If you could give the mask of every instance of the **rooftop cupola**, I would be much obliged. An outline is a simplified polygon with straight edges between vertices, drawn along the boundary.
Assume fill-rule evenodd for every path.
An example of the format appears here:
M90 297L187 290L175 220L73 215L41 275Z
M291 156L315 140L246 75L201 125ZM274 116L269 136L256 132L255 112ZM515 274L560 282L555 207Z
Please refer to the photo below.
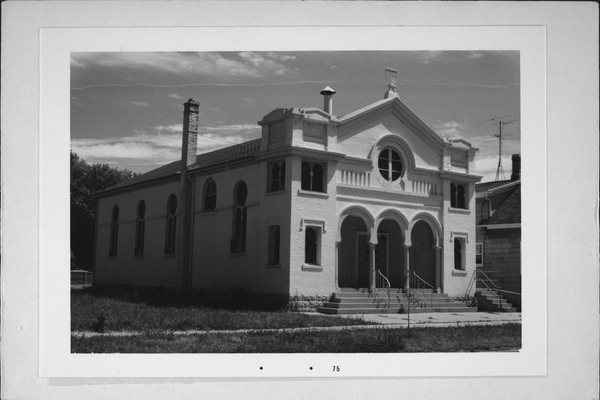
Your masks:
M324 96L324 104L323 108L325 112L331 115L333 114L332 96L337 92L331 88L332 87L327 86L319 93Z

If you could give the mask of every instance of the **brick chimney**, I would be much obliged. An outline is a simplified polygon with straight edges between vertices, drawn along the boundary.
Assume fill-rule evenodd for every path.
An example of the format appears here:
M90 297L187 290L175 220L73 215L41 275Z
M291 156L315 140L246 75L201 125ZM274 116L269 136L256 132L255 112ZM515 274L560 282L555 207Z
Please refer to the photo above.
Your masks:
M199 103L194 100L191 97L184 105L183 129L182 152L181 162L183 171L188 168L188 167L196 162L197 141L198 129L198 123Z
M521 165L520 167L521 161L520 154L513 154L512 157L512 168L511 181L515 181L521 179L520 173L521 175Z
M324 96L324 104L323 108L325 112L331 115L333 114L332 97L332 96L337 92L328 86L327 86L319 93Z

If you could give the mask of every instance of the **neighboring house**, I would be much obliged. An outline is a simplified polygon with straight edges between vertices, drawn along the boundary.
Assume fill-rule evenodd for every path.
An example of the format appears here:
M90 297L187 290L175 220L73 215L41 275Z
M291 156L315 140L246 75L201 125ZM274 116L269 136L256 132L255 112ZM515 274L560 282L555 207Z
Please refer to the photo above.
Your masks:
M127 185L112 188L99 195L95 255L95 284L118 284L172 288L181 292L236 288L259 296L271 295L285 302L303 297L325 300L339 288L375 288L378 274L384 274L394 288L407 289L416 274L436 291L463 297L475 266L475 184L482 177L471 174L475 149L463 139L443 140L400 101L392 84L383 99L344 116L335 116L332 111L332 88L323 89L324 109L310 108L275 109L262 118L262 138L196 156L199 104L191 99L184 104L182 159L143 174Z
M520 309L521 304L521 296L510 292L521 293L521 192L520 169L520 155L516 154L512 156L513 166L511 180L506 180L476 184L477 218L477 267L487 275L498 286L504 291L503 296ZM479 283L478 287L483 289L483 284Z

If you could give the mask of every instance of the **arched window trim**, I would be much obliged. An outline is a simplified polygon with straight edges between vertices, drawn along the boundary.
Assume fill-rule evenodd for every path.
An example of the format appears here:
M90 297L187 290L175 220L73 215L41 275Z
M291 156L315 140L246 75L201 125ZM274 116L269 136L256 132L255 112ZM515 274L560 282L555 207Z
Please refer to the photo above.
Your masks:
M165 248L164 255L171 255L175 254L176 240L177 199L176 194L171 194L168 198L167 202L167 206L165 236Z
M217 186L215 181L210 177L205 183L203 190L203 198L202 196L203 201L202 208L203 211L213 211L216 209L217 199Z
M109 257L116 257L117 255L118 246L119 214L119 209L118 205L114 205L112 209L111 218L110 242L109 249Z
M135 245L134 250L134 254L137 256L142 256L144 251L144 244L145 222L145 201L141 199L138 203L136 217Z
M243 181L238 181L235 186L233 194L234 196L233 222L232 233L232 238L230 244L230 253L244 253L246 250L246 239L247 201L248 191L246 183Z

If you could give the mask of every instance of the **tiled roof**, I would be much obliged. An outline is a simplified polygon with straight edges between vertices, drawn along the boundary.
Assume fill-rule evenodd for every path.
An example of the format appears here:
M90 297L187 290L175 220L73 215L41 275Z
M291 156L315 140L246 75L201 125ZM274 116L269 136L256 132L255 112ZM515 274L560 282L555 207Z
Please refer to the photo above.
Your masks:
M225 164L250 158L260 149L261 139L259 138L203 154L197 155L196 162L188 168L190 170L196 170ZM181 165L179 160L178 160L139 175L129 182L116 185L107 189L105 192L153 180L175 175L181 173Z
M506 199L494 212L487 222L488 225L497 224L506 224L521 223L521 195L520 186L519 184Z

